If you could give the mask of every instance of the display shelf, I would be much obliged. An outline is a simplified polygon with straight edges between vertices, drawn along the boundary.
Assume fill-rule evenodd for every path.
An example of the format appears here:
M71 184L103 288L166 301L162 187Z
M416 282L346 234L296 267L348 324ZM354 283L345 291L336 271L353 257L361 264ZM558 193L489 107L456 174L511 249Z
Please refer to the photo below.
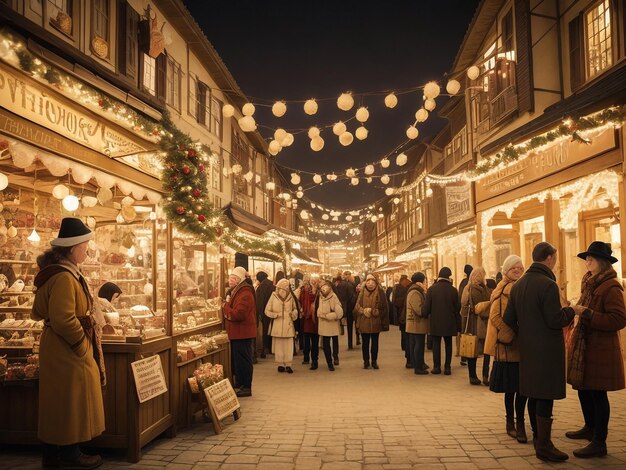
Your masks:
M13 307L4 306L0 307L0 313L6 312L7 313L30 313L32 310L32 306L28 307Z
M35 265L37 264L35 260L16 260L0 259L0 264L5 264L26 265Z
M208 352L205 354L198 356L196 356L191 359L184 361L180 362L176 362L178 367L182 367L195 361L204 359L205 358L209 356L214 355L227 350L227 347L224 345L219 348Z
M0 297L7 296L15 295L15 296L31 294L34 295L34 292L30 290L26 290L18 292L5 290L6 291L0 292Z
M3 344L0 344L0 349L22 350L25 349L32 350L33 348L33 346L15 346Z
M34 333L40 333L44 330L40 329L35 329L31 327L1 327L0 325L0 331L30 331Z

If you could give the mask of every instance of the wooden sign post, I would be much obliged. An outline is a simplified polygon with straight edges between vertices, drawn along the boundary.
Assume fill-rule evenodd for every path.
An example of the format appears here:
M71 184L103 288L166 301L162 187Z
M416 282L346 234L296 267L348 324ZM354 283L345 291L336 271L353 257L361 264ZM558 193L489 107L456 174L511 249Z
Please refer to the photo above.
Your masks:
M209 406L209 410L216 434L221 433L222 429L220 421L232 413L234 420L238 420L241 414L238 399L234 390L229 380L225 379L205 389L204 390L207 400Z

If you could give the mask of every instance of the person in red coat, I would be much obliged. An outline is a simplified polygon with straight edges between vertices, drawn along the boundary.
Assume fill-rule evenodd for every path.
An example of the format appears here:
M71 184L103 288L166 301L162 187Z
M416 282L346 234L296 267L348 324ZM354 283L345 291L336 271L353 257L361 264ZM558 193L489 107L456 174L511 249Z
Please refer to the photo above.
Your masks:
M315 301L318 294L318 284L319 278L313 277L301 288L299 301L301 306L301 325L304 336L304 359L303 364L309 364L309 358L311 362L310 370L315 370L318 368L319 348L318 321L316 316Z
M579 253L578 257L584 260L587 271L582 280L581 296L577 304L586 307L579 316L577 327L584 338L585 346L583 356L582 383L576 383L572 380L574 361L568 362L568 382L577 389L585 424L581 430L567 432L566 437L573 439L586 439L591 441L587 446L573 451L575 456L580 458L599 457L607 454L606 440L608 433L608 427L610 408L607 392L625 389L624 367L619 338L619 331L626 326L626 312L623 294L624 289L618 279L618 275L611 265L619 260L612 256L611 245L600 241L594 241L585 252Z
M231 347L231 360L237 397L248 397L252 395L251 389L253 372L253 343L257 333L256 322L256 312L255 293L253 287L245 281L246 277L246 269L238 266L231 271L228 281L230 291L226 298L222 308L225 325Z

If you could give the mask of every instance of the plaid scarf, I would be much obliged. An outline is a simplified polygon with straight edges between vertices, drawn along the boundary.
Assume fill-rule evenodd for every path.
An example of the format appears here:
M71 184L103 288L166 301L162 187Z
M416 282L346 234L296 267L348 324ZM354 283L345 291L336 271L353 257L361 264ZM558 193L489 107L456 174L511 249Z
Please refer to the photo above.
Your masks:
M595 275L590 272L588 272L583 276L581 284L581 296L577 304L585 307L589 306L595 290L604 282L610 279L617 278L617 273L611 266L610 268Z

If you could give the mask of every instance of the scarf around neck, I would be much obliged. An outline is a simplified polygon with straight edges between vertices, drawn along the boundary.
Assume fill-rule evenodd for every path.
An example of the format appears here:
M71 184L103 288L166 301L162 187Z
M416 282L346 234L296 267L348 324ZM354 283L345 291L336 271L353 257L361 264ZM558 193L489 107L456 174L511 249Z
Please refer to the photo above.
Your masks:
M582 278L581 287L581 296L577 304L588 308L594 292L603 282L618 277L616 272L612 267L595 275L588 271Z

